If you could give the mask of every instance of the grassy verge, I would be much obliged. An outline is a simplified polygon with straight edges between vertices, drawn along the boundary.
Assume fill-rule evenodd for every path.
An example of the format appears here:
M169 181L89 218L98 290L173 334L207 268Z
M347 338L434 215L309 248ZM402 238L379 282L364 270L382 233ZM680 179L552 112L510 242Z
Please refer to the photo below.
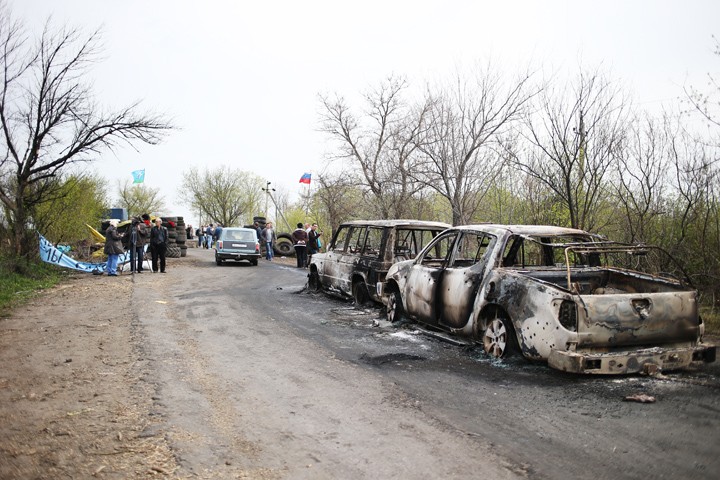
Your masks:
M65 272L49 264L39 263L30 266L27 272L23 274L19 274L0 267L0 317L7 316L12 308L20 304L30 298L40 290L54 286L66 276Z
M720 311L716 308L700 307L700 313L705 324L705 333L711 335L720 336Z

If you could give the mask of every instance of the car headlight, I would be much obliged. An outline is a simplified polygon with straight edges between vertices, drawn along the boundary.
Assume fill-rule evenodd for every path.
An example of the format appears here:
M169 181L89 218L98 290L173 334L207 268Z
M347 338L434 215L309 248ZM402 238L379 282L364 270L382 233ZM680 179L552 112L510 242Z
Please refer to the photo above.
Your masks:
M577 307L575 302L569 300L565 300L561 303L559 311L558 318L561 325L565 328L570 331L577 332L577 325L578 321L577 316Z

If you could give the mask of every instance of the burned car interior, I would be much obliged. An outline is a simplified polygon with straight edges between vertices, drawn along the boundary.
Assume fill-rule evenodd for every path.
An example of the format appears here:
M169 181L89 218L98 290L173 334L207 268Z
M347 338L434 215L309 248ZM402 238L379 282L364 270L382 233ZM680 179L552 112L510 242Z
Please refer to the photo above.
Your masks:
M665 291L680 291L693 288L681 266L674 261L671 256L657 247L644 245L628 245L604 241L595 241L591 238L573 237L534 238L527 236L518 236L508 244L502 262L503 267L517 268L536 279L552 283L557 286L582 295L595 295L625 293L653 293Z

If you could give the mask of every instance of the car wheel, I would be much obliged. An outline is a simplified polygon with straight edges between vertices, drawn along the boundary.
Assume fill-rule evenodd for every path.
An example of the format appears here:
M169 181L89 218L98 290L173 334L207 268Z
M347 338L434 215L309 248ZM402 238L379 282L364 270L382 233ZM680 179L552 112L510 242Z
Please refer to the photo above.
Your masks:
M368 301L369 297L366 286L362 280L356 280L352 286L352 292L354 300L357 306L361 306L365 305Z
M215 262L216 260L216 265L219 266L223 265L223 260L221 260L216 254Z
M321 286L318 270L312 269L309 275L308 285L308 289L311 291L320 291L321 287Z
M251 262L251 263L253 266L257 266L258 265L258 261L257 259L253 259Z
M388 298L387 309L387 320L394 323L403 319L404 311L402 300L401 296L399 291L395 291L390 294Z
M485 353L495 358L504 358L513 355L516 351L513 328L509 320L501 314L496 313L495 317L488 320L487 325L482 338L483 342L483 346Z

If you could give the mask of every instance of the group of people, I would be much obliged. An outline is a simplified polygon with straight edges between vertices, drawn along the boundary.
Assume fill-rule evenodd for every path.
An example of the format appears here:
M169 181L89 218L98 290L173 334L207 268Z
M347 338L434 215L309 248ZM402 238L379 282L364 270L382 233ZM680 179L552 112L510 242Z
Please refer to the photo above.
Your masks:
M298 268L307 268L313 254L318 252L322 246L320 238L322 234L318 229L317 223L309 224L297 223L297 229L293 231L291 235L296 254ZM257 220L252 227L256 230L262 252L264 251L266 260L271 261L274 257L274 252L273 248L276 243L277 239L275 231L272 222L268 222L262 228Z
M322 232L318 231L318 223L308 224L297 223L297 227L291 234L296 255L297 263L297 268L308 268L311 259L313 254L318 252L322 246L320 238Z
M143 273L142 263L145 246L148 242L152 257L152 268L154 272L158 272L158 262L160 272L165 273L168 232L166 228L162 226L162 219L157 217L154 221L156 225L150 228L150 218L148 214L143 214L141 219L134 219L130 230L124 234L120 234L117 230L117 220L111 220L106 233L105 253L108 254L108 275L113 276L117 275L117 264L118 258L125 250L122 244L123 237L129 235L128 244L135 246L129 248L131 255L131 272ZM322 245L320 238L322 234L318 229L317 223L309 224L298 223L296 228L291 235L296 254L298 268L307 268L313 254L318 252ZM274 249L277 239L272 222L268 222L262 228L257 220L254 225L261 248L264 252L266 260L271 261L274 257ZM219 237L222 231L222 224L203 226L195 230L199 248L211 249Z
M104 252L108 257L106 272L110 276L118 276L117 270L119 258L126 250L130 252L130 264L132 273L144 273L143 263L145 252L145 248L148 243L151 254L153 272L166 273L166 255L168 239L168 229L162 225L162 218L155 218L153 227L151 224L150 217L147 213L139 217L134 217L127 232L121 234L117 229L119 220L110 220L109 225L105 233L105 243Z
M212 223L206 226L201 226L195 231L198 241L198 248L202 248L211 249L214 243L219 237L222 230L222 224L213 225Z

